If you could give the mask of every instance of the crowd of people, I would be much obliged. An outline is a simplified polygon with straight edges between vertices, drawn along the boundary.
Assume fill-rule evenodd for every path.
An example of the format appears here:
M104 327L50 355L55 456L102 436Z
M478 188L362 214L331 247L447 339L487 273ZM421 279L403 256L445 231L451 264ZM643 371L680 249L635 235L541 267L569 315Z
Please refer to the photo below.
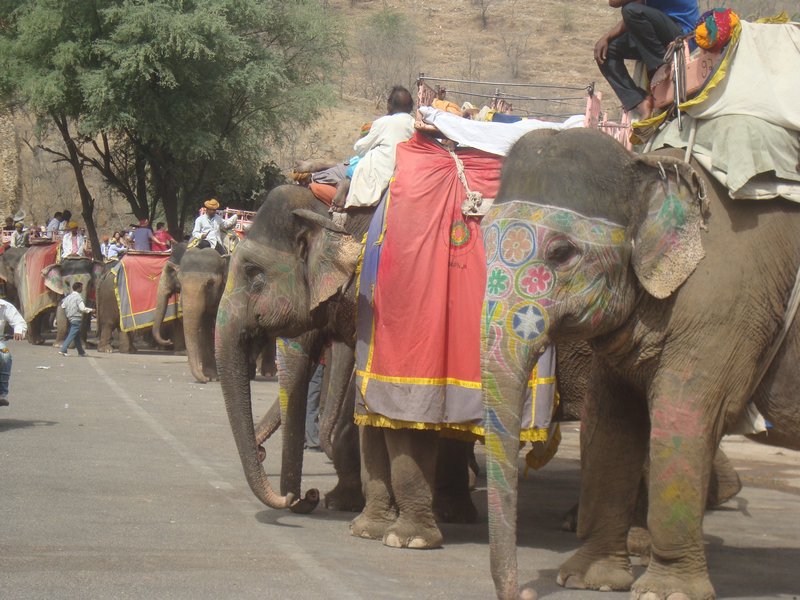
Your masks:
M56 211L46 226L31 225L26 227L20 214L6 217L3 230L3 244L7 247L26 247L34 244L60 240L61 257L90 256L107 261L118 260L125 252L169 252L178 241L167 230L164 222L157 222L154 231L148 219L143 219L125 229L101 236L99 253L93 253L87 231L73 220L71 210ZM185 238L190 244L199 248L212 247L222 254L227 252L223 244L224 232L233 228L237 222L237 214L224 219L216 213L221 208L217 199L210 199L204 202L202 212L195 220L192 233Z

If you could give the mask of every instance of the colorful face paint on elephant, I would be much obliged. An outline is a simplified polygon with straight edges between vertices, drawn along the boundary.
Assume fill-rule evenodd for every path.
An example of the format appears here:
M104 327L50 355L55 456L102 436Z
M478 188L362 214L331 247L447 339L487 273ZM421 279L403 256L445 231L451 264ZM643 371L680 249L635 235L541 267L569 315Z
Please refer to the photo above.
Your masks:
M548 343L546 337L550 322L563 321L565 327L600 327L617 308L622 300L618 294L630 253L630 244L626 237L624 227L604 220L587 218L572 211L520 201L513 201L499 205L488 214L482 223L487 257L487 285L484 310L484 323L487 346L484 350L511 369L529 369L531 345L542 346Z

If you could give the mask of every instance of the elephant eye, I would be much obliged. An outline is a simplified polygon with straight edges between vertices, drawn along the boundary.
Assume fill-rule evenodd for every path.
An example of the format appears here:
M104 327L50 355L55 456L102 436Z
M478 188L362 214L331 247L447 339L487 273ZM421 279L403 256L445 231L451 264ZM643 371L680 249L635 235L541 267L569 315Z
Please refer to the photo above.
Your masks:
M266 283L266 276L262 269L253 264L247 264L244 269L245 275L252 288L262 288Z
M579 249L568 239L564 237L560 237L551 241L548 245L545 252L545 259L547 263L556 266L564 265L572 260L580 254Z

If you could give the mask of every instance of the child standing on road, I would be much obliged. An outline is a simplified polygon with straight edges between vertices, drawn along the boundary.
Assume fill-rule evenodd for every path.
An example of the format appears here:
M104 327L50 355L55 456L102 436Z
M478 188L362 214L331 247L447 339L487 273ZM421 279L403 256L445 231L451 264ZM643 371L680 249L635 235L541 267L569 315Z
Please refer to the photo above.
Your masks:
M84 314L91 314L94 310L85 306L81 293L83 286L82 282L75 282L72 286L72 293L65 297L61 304L70 325L69 331L65 339L59 352L60 355L67 356L67 351L71 342L75 341L75 346L79 356L87 356L83 348L80 333L81 326Z
M13 340L24 340L27 329L27 324L25 320L22 316L12 304L4 300L0 299L0 332L5 332L6 322L12 326L14 331ZM4 341L0 340L0 406L9 406L8 398L10 378L12 366L12 356Z

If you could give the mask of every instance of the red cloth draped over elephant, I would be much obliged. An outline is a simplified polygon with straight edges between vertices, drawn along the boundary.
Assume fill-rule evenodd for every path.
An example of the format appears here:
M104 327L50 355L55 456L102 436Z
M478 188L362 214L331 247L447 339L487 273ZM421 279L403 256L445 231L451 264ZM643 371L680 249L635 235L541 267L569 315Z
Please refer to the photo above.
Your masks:
M397 146L397 167L387 196L377 211L368 235L360 279L358 313L356 422L360 424L423 429L448 428L483 435L480 357L480 318L486 282L486 262L479 218L462 215L462 205L468 194L459 177L459 167L448 149L420 134L415 134L410 140ZM475 150L457 150L470 191L492 199L498 190L502 157ZM530 406L523 439L545 440L551 415L553 378L547 378L538 402Z

